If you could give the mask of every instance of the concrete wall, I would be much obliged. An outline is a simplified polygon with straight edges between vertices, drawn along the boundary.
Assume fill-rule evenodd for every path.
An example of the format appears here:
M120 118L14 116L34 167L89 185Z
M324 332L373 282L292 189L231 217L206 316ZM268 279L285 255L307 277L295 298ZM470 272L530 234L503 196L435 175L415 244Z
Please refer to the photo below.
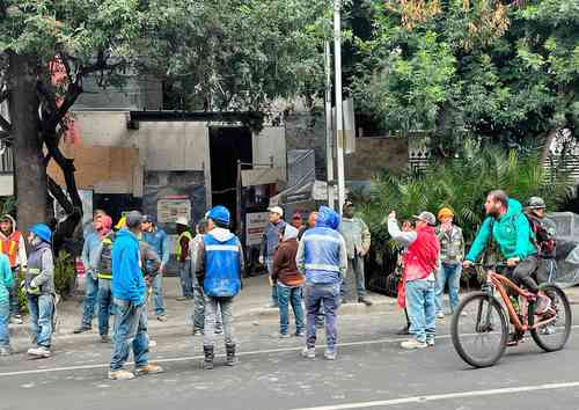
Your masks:
M346 178L353 181L370 180L379 171L384 168L397 171L406 170L408 165L408 140L406 139L367 137L365 138L356 138L356 153L345 156L345 166Z
M369 181L377 171L383 168L387 168L395 170L406 170L408 165L408 144L407 139L383 138L376 137L370 138L356 138L356 153L345 156L345 165L346 179L350 181ZM322 180L326 179L326 150L325 121L322 113L314 113L300 112L292 113L286 117L286 149L314 149L316 165L316 178Z
M205 186L211 187L211 179L209 137L209 128L206 122L140 122L138 130L129 130L127 126L129 119L129 111L75 111L74 115L83 145L98 147L115 147L134 148L139 152L137 164L141 169L133 171L133 178L140 176L139 186L143 186L143 171L203 171L205 176ZM281 127L273 127L267 126L259 133L252 135L253 155L254 162L269 164L273 156L274 166L286 169L286 158L285 129ZM211 204L211 189L206 189L206 203ZM143 196L141 191L137 196Z
M253 163L269 164L273 158L273 166L283 170L283 178L286 179L287 164L286 151L286 130L282 127L264 127L262 131L258 134L254 133L252 141L253 157Z
M286 117L285 122L286 150L301 149L314 149L315 154L316 172L316 178L322 180L326 180L326 156L325 121L322 113L293 112Z
M95 76L90 76L83 81L83 87L85 91L79 98L75 105L76 110L88 109L89 110L102 109L141 110L157 110L162 109L163 100L162 83L149 76L138 76L125 75L125 83L120 87L110 87L104 88L99 86L95 80Z

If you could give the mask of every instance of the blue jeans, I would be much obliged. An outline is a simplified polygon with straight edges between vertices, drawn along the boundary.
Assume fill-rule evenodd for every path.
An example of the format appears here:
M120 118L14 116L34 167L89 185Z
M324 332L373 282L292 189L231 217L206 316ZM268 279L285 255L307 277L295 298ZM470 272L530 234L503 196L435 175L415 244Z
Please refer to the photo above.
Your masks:
M180 275L182 291L183 297L190 298L190 299L194 297L193 292L193 283L191 273L191 260L189 259L184 262L185 263L180 264Z
M28 307L29 311L32 336L35 337L37 345L50 348L51 344L51 339L53 328L53 316L54 308L52 295L46 294L40 295L28 295Z
M157 316L161 316L165 315L165 311L163 295L163 290L162 283L163 275L159 274L154 277L152 282L153 294L153 302L154 314Z
M436 294L436 313L443 313L444 305L444 288L448 282L450 306L451 312L455 311L459 303L459 299L460 279L462 271L462 265L458 264L448 264L442 263L437 277Z
M411 325L409 331L419 342L424 342L428 339L433 339L436 333L435 298L435 282L427 279L407 281L405 284L406 304Z
M98 282L99 282L98 294L98 304L99 308L98 313L98 324L99 334L102 336L107 335L109 330L109 323L111 311L115 312L114 311L114 307L112 289L112 281L109 279L104 279L100 278Z
M9 289L10 315L13 316L20 316L21 314L20 304L19 303L18 290L20 287L18 275L18 271L13 267L12 272L14 280L14 286Z
M342 283L341 294L342 298L348 301L357 301L358 299L366 297L365 279L364 264L364 258L361 256L357 256L351 259L348 259L348 267L346 276Z
M306 284L305 290L307 317L307 338L306 343L308 348L315 348L316 341L317 337L316 332L316 317L319 313L320 307L323 303L326 329L327 349L332 352L336 350L337 336L337 313L340 302L340 284L328 285L320 285Z
M10 312L9 301L5 303L0 303L0 347L6 347L10 345L8 325Z
M274 307L278 307L279 305L278 295L277 291L277 287L278 286L274 285L271 288L271 302ZM268 273L271 277L273 273L273 256L271 257L266 257L265 259L265 263Z
M86 278L86 290L84 302L84 306L82 320L82 326L90 328L92 325L92 321L95 314L95 309L97 304L98 292L98 279L93 279L93 276L89 273L87 273Z
M140 307L131 302L114 298L115 307L114 346L110 367L110 371L116 371L121 369L128 359L130 352L131 345L133 350L135 365L137 367L142 367L148 364L149 341L148 332L147 303L143 303Z
M303 323L304 315L302 304L302 287L289 287L278 284L277 287L277 291L279 303L280 317L280 333L284 335L288 333L289 323L289 304L291 303L295 318L296 333L302 332L304 327Z

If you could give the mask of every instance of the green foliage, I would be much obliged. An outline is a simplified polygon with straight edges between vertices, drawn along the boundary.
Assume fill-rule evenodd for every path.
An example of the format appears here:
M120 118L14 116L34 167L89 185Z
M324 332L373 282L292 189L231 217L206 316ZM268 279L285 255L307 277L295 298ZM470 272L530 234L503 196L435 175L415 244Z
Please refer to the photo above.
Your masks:
M505 189L511 197L523 202L532 196L540 196L546 199L549 209L554 210L560 202L566 199L573 182L565 175L549 175L539 160L537 154L523 155L518 154L513 150L507 151L494 147L483 147L468 140L458 158L436 163L429 167L423 175L393 175L385 171L375 179L371 198L363 211L365 218L378 242L388 240L387 228L384 219L391 210L397 211L400 222L424 210L437 214L440 208L447 206L454 210L456 223L461 226L467 241L472 241L484 217L484 209L485 195L492 189Z
M70 295L74 289L74 287L76 276L74 261L66 251L61 250L56 259L54 265L54 280L56 293L64 297Z
M19 54L37 56L41 62L49 62L60 52L74 57L81 63L87 64L96 57L97 52L107 52L112 59L124 59L136 50L132 46L142 33L142 24L147 8L142 5L147 3L136 0L107 0L103 1L81 0L2 0L0 7L0 51L12 51Z
M22 315L28 315L28 304L27 291L22 285L25 280L24 273L21 269L18 273L18 279L16 284L15 282L15 286L17 286L17 292L20 309Z
M230 110L261 110L278 98L291 98L297 96L311 97L323 82L323 57L320 51L321 37L324 31L324 19L330 8L328 2L320 0L246 0L209 0L203 1L177 0L172 1L154 0L149 5L158 12L148 16L142 68L148 72L152 71L158 78L165 80L171 92L166 105L178 109Z
M4 197L0 198L0 213L1 215L8 214L15 216L16 208L16 198L12 196L10 197Z
M549 131L566 127L573 130L579 123L579 105L577 97L579 86L579 2L575 0L534 0L506 6L498 1L471 0L440 2L440 8L425 18L419 10L431 3L408 0L375 0L372 18L374 32L370 40L357 42L359 53L364 56L363 62L358 65L353 87L357 105L377 119L386 130L423 130L449 136L457 130L465 129L508 146L534 144L535 140L544 140Z

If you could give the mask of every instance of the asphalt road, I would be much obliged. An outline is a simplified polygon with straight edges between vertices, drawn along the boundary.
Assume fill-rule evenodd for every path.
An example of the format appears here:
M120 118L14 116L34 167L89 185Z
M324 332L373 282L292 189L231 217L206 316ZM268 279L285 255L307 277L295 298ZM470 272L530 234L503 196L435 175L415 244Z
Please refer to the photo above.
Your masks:
M398 315L343 317L340 321L340 346L338 360L332 362L322 359L323 347L318 348L318 358L312 361L299 357L302 341L296 338L277 340L269 336L277 329L274 322L254 326L247 324L238 326L240 345L240 364L234 368L222 367L223 357L217 358L215 370L201 371L201 340L186 333L189 329L178 329L151 336L158 343L151 351L151 360L165 367L165 374L139 378L132 381L113 382L106 379L111 347L89 339L71 338L57 341L53 358L41 361L27 360L24 351L27 346L17 345L20 353L0 360L0 409L86 410L121 409L159 410L180 409L307 410L388 409L521 409L562 410L579 408L579 338L572 336L565 350L554 353L544 353L529 339L519 347L512 348L497 366L486 369L470 369L455 353L448 335L448 321L441 322L436 346L427 350L412 352L401 351L398 343L404 339L394 334L402 322ZM574 313L579 315L579 308L574 307Z

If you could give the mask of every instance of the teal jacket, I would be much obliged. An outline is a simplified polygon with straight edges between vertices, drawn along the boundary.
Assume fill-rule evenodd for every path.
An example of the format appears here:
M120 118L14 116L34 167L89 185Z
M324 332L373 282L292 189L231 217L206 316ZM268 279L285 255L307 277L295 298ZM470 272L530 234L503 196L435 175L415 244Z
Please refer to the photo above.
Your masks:
M9 291L14 285L13 273L10 267L10 263L8 257L4 254L0 254L0 304L7 304L9 299Z
M524 214L522 205L517 201L513 199L509 199L508 204L508 209L505 215L496 220L492 217L487 217L484 221L474 241L465 260L475 261L485 249L489 242L490 230L492 225L493 235L493 239L498 245L502 255L507 259L518 257L522 260L530 256L537 254L537 249L534 243L534 234L527 218Z

